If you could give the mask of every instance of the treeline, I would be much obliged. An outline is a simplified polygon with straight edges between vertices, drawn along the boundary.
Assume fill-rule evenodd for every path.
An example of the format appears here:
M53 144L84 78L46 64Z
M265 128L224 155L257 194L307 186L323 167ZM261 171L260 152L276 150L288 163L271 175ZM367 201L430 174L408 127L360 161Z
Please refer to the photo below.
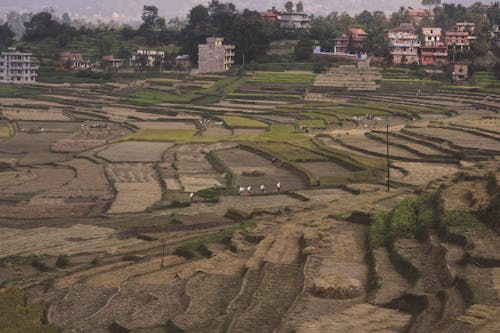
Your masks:
M197 5L190 10L186 20L176 18L168 22L160 16L158 8L154 6L144 6L141 25L138 29L127 26L119 28L75 26L67 14L60 18L54 17L53 13L43 12L30 16L30 20L24 23L25 29L22 40L28 42L35 42L50 38L55 38L60 48L65 48L74 40L84 36L96 36L107 30L120 29L121 41L135 40L137 45L146 45L152 47L175 44L181 47L181 53L189 54L195 63L198 55L198 44L203 43L208 36L223 36L226 43L236 45L236 63L250 62L257 60L267 60L265 55L272 41L288 39L299 40L295 56L301 60L306 60L310 57L313 46L317 43L326 51L333 51L334 39L344 33L350 28L362 28L369 34L365 47L367 52L376 56L388 56L389 46L384 35L385 30L396 27L402 23L408 23L412 21L408 8L402 7L397 11L388 16L380 11L364 11L354 16L345 13L339 14L335 12L325 16L312 17L310 29L285 30L280 28L279 23L266 21L255 11L239 10L231 3L225 3L213 0L207 5ZM423 0L422 4L435 15L426 15L418 26L436 26L451 30L455 22L475 22L478 38L473 44L470 56L482 56L492 49L500 56L500 51L491 42L489 32L494 25L500 24L500 6L498 2L488 6L477 3L469 7L452 4L440 4L440 0ZM6 23L0 26L0 48L4 48L14 43L14 34ZM99 39L97 45L101 56L106 54L117 41L111 40ZM118 56L126 57L134 50L120 49ZM303 5L301 1L295 5L298 12L304 10ZM286 7L287 11L293 11L293 3L287 2Z

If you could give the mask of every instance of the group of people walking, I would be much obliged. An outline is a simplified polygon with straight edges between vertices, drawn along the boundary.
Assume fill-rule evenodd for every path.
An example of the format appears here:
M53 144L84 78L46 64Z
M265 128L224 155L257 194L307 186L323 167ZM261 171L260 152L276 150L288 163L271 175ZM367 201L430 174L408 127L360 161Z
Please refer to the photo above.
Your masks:
M242 195L251 195L253 190L252 186L246 186L248 187L243 186L239 186L239 194ZM263 184L259 187L260 193L266 193L266 186ZM281 183L279 182L277 182L276 187L276 192L281 192Z

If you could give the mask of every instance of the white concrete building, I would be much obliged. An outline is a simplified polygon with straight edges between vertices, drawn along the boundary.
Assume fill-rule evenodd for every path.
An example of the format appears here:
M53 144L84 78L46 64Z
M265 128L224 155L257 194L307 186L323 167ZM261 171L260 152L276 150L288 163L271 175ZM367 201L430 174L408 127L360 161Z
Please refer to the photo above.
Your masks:
M36 82L37 72L39 67L35 65L32 59L32 53L28 52L21 52L14 48L8 48L8 51L4 52L0 55L0 82L21 84L32 83Z
M137 64L139 58L142 56L146 57L147 60L146 67L154 67L156 63L157 64L163 64L165 59L166 54L164 51L160 51L147 49L139 49L132 55L131 62L131 63L136 64Z
M234 63L235 49L235 45L223 45L224 38L207 38L207 44L199 44L198 73L218 73L228 71Z
M308 14L304 13L294 12L283 12L280 18L280 24L281 28L288 29L309 29L311 20Z

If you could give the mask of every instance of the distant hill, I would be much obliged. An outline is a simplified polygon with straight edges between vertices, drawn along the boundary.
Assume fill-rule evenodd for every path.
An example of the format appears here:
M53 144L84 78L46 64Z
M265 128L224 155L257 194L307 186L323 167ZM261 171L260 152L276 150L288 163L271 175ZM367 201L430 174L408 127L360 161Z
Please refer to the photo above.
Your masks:
M57 14L68 12L72 18L80 17L86 19L108 21L112 19L123 22L136 21L140 19L143 4L157 5L162 15L168 18L178 16L185 16L193 5L200 3L208 3L208 1L188 0L103 0L0 0L0 15L12 10L27 12L36 12L51 7L55 9ZM365 9L370 10L395 11L401 6L421 7L420 0L387 0L383 1L363 0L303 0L305 11L315 14L325 15L333 11L342 12L357 13ZM233 3L240 9L246 8L260 10L273 7L282 8L286 0L280 0L276 1L268 0L234 0ZM459 0L457 1L445 1L469 5L477 1L474 0Z

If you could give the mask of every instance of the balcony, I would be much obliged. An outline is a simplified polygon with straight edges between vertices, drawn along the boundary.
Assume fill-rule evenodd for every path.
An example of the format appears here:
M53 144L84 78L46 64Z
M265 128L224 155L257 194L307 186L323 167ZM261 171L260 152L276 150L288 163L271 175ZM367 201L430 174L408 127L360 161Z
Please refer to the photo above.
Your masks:
M393 45L391 46L398 47L405 47L409 48L414 47L419 47L422 45L419 43L409 43L395 42L391 44Z
M400 55L417 56L418 54L418 52L416 50L412 52L408 51L399 51L395 50L390 52L392 53L390 54L395 55Z

